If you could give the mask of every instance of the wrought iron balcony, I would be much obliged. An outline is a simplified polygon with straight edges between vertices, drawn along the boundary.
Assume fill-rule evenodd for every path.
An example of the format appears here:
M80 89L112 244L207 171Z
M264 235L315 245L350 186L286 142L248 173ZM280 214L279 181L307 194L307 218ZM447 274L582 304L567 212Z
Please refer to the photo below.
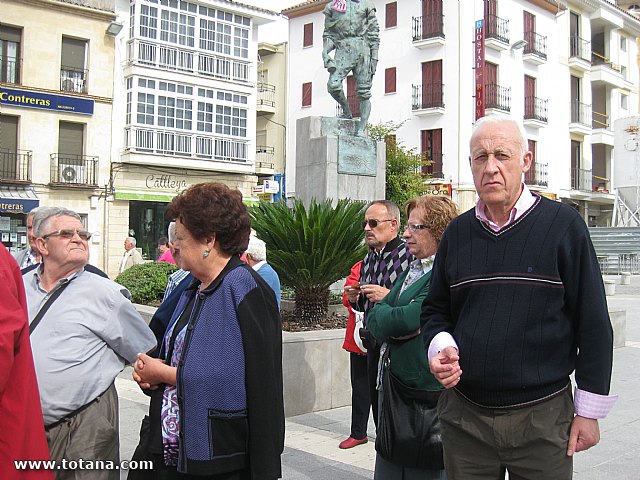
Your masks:
M426 40L432 38L444 38L444 16L441 14L433 14L424 16L412 18L412 37L414 42L422 40Z
M20 68L22 59L14 57L4 57L0 59L0 82L15 84L20 84Z
M443 168L443 154L439 153L426 154L426 152L421 155L422 159L421 173L431 178L438 179L444 179Z
M524 120L538 120L542 122L548 122L548 100L539 98L534 96L525 97L525 105Z
M592 192L592 170L588 170L576 168L572 169L571 184L571 189L576 190L588 192Z
M50 183L58 185L97 186L98 156L90 156L58 153L50 154L51 162L51 174Z
M485 39L495 39L503 43L509 44L509 20L501 18L495 15L488 15L485 19Z
M501 86L496 84L485 85L485 100L487 109L497 109L506 112L510 112L511 97L510 96L510 88Z
M7 182L31 182L31 167L32 151L24 150L18 150L0 149L0 180Z
M347 95L347 101L353 119L354 118L360 118L360 101L356 95ZM336 104L336 116L340 117L343 115L343 111L342 107L338 104Z
M263 106L273 108L275 107L275 86L270 84L259 82L257 85L257 100L258 110L260 110L260 106Z
M261 168L274 169L274 161L275 151L274 147L270 146L258 145L256 148L256 167Z
M162 155L188 157L211 160L242 162L248 162L249 151L248 147L249 143L245 140L237 140L229 138L209 136L198 134L184 133L171 130L164 130L136 127L125 128L125 148L129 151L137 153L153 153Z
M571 123L578 123L590 127L592 122L591 106L578 101L571 101Z
M539 34L533 31L525 31L524 34L524 40L527 41L527 45L524 48L523 54L532 54L537 56L546 60L547 58L547 37Z
M62 91L78 93L87 93L87 82L88 70L82 70L64 66L61 68L60 79L60 90Z
M569 38L570 42L570 57L576 57L584 60L588 62L590 61L591 52L590 51L590 42L578 36L573 36Z
M534 162L531 169L525 173L525 183L528 185L533 186L548 187L548 164L544 164L536 162Z
M412 85L412 110L416 110L432 108L444 108L443 93L444 88L443 83L439 82L437 83L432 83L420 85Z

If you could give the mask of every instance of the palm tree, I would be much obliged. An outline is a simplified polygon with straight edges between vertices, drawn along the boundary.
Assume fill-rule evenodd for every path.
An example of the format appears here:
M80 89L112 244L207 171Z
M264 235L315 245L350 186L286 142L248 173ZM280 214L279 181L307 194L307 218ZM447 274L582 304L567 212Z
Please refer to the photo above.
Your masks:
M334 208L330 200L319 203L312 199L308 211L300 200L295 199L291 210L284 202L272 203L261 202L251 208L252 225L258 236L266 243L268 250L268 261L278 273L283 284L294 289L295 307L294 312L299 321L308 325L316 324L327 316L329 296L329 285L349 274L350 267L365 256L366 248L363 243L364 232L360 225L365 204L344 199L337 202Z

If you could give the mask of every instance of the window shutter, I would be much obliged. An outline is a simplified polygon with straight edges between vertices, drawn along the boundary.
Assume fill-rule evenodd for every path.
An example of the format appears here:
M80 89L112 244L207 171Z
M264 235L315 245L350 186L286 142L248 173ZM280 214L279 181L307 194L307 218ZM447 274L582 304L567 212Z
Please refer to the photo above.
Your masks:
M385 93L396 93L396 67L391 67L386 69L385 70Z
M78 160L83 154L83 144L84 124L73 123L60 121L59 126L59 134L58 153L68 156L76 157Z
M302 83L302 106L305 107L311 106L312 102L312 82Z
M313 45L313 23L308 23L304 25L303 40L303 47L309 47Z
M397 2L386 3L385 10L385 28L391 28L397 26Z
M86 41L63 37L62 40L62 50L61 67L71 68L79 70L85 70L85 51Z

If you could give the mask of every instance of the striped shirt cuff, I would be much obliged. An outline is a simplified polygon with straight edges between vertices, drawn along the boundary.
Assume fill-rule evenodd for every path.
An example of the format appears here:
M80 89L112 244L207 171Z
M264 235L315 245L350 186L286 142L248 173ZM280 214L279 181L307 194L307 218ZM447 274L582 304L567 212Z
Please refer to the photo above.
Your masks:
M452 346L459 350L457 344L455 340L451 334L443 331L435 335L429 345L428 352L428 359L430 360L446 347Z
M587 418L594 419L601 419L606 417L619 397L616 395L602 395L582 390L576 387L574 396L575 410L576 415Z

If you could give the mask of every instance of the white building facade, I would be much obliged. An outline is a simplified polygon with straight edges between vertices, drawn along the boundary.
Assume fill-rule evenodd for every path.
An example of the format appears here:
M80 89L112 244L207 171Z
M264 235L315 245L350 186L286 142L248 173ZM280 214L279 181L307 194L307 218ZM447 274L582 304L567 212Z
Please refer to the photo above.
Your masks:
M532 189L575 206L590 225L608 225L615 198L611 187L613 152L613 120L635 114L638 107L638 75L636 38L640 32L640 22L630 14L604 0L580 0L565 2L546 0L482 0L450 2L442 0L410 0L399 2L374 0L380 31L379 63L373 82L371 124L391 122L403 124L396 132L398 141L422 154L428 163L422 170L430 176L428 182L451 187L453 199L465 210L476 202L468 159L468 142L476 114L476 101L482 99L486 114L502 112L523 120L535 164L524 180ZM295 120L307 116L332 116L336 114L335 103L326 91L327 72L322 63L323 9L327 2L311 0L282 12L290 18L290 65L289 72L287 193L295 196ZM483 95L476 96L476 23L483 19L484 34ZM352 94L347 80L347 96Z
M256 127L258 26L273 20L277 16L269 11L226 0L116 0L116 11L123 28L116 41L112 159L110 185L114 200L110 204L109 272L116 272L123 251L122 244L126 236L133 235L146 258L156 259L158 238L165 236L168 222L164 217L165 205L181 191L193 184L206 181L218 181L240 190L248 201L255 198L252 192L258 181L256 170Z

